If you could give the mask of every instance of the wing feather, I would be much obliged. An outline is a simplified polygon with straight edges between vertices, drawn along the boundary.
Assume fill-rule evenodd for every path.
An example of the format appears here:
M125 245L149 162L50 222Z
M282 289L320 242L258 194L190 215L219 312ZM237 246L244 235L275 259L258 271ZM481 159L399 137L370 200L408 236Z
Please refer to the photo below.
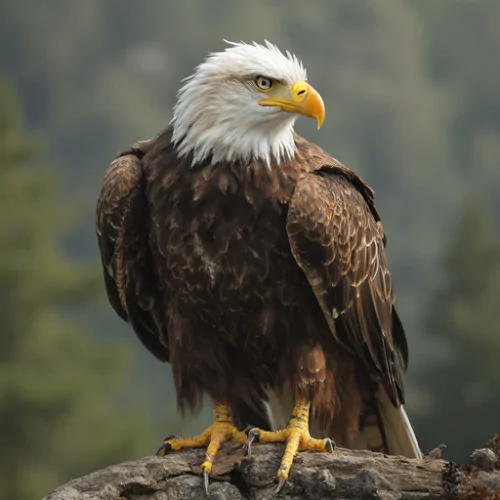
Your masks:
M160 310L161 304L157 287L148 243L147 212L147 204L143 184L143 171L140 157L137 150L131 149L111 163L104 177L97 205L96 218L96 229L100 252L106 289L110 303L120 317L131 324L140 340L161 361L168 361L168 351L162 340L162 328L159 319L163 317Z
M406 369L407 357L406 339L396 311L392 280L386 259L384 231L374 205L373 192L355 174L340 166L333 165L322 167L306 175L297 183L291 200L287 221L287 229L293 254L299 265L303 270L317 298L332 332L338 342L354 355L363 361L370 375L383 381L394 405L403 402L403 390L402 377Z

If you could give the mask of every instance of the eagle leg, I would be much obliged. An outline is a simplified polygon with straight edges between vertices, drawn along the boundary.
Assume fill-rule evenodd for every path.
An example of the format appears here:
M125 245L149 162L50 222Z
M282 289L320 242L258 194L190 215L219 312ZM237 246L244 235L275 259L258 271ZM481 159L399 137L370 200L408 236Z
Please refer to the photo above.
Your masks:
M275 432L265 431L255 428L250 430L246 447L248 455L250 455L252 442L256 439L261 443L266 443L285 442L286 446L278 473L278 485L275 492L279 492L286 482L288 478L293 461L297 451L303 451L307 450L325 452L333 452L335 444L330 438L322 439L316 439L311 437L309 433L309 420L310 402L300 395L296 400L293 412L286 428Z
M198 436L190 438L168 437L157 451L156 455L164 455L170 451L177 451L187 448L192 448L207 447L205 459L201 466L203 471L205 490L208 495L208 479L212 469L215 457L222 443L229 441L245 445L247 441L247 437L245 433L240 431L235 427L232 413L229 407L214 401L213 410L213 424Z

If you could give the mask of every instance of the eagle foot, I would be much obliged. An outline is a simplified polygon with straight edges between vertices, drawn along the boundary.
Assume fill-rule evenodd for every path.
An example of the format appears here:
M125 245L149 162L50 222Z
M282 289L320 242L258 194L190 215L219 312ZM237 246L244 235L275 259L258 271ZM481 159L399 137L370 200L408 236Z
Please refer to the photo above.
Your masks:
M288 425L285 429L279 430L274 432L266 431L254 428L249 431L248 440L246 446L247 455L251 457L251 447L253 442L268 443L285 442L286 446L278 472L278 485L275 492L279 492L287 481L294 458L297 452L307 450L325 452L333 452L335 448L335 444L333 440L329 438L323 439L316 439L311 437L309 433L309 415L310 403L302 398L298 398Z
M167 437L156 453L158 455L164 455L172 451L177 451L188 448L194 448L207 447L205 459L201 466L203 473L203 478L205 491L208 495L209 480L209 476L212 470L214 460L221 445L225 442L233 442L245 445L247 441L247 437L245 433L238 430L235 426L231 411L226 405L214 404L214 417L213 424L198 436L190 438L183 438L172 436Z

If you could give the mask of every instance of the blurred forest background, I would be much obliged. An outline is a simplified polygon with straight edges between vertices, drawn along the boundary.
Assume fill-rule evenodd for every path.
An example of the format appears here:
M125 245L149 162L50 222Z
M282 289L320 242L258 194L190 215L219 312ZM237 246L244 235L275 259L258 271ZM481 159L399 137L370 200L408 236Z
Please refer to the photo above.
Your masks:
M500 428L500 28L500 3L496 0L345 0L306 2L167 0L88 0L75 3L61 0L2 0L0 20L0 480L0 499L28 500L39 497L67 479L122 460L153 453L165 435L200 431L211 413L208 404L200 416L182 422L176 412L170 368L159 364L139 343L128 327L116 318L105 300L94 233L94 208L102 175L116 153L139 139L148 138L167 125L180 83L207 52L224 48L223 40L271 41L296 53L305 62L311 83L321 92L327 107L326 123L318 134L306 120L299 120L298 130L362 175L374 187L388 237L388 253L411 350L406 405L424 451L446 442L446 458L461 461Z

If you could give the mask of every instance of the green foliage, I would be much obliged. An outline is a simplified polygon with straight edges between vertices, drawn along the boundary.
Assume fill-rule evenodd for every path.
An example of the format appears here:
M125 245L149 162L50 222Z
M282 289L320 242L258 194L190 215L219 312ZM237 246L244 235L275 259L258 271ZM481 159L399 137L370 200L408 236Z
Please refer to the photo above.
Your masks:
M427 55L429 72L434 81L445 90L451 105L451 120L447 130L457 171L461 172L469 190L477 191L493 209L496 216L500 214L500 188L498 162L500 155L500 67L492 61L497 61L500 48L500 3L488 0L463 2L422 0L412 2L422 16L423 25L427 32Z
M100 284L94 269L87 269L69 258L63 250L64 227L67 222L65 212L68 205L59 195L57 171L33 164L39 150L39 142L24 131L16 95L5 81L0 82L0 332L0 499L19 500L38 498L65 480L136 455L146 443L141 443L146 425L145 419L126 408L120 408L117 401L119 382L123 375L126 353L120 348L91 340L73 318L72 311L79 305L86 306Z
M498 416L500 412L500 365L497 358L500 348L500 337L498 333L500 322L500 240L488 215L479 204L469 204L465 210L443 261L443 282L430 298L427 317L428 333L441 342L443 355L429 368L421 380L425 392L430 395L427 411L417 423L420 437L429 449L442 442L448 445L449 453L465 461L473 448L484 444L498 429Z

